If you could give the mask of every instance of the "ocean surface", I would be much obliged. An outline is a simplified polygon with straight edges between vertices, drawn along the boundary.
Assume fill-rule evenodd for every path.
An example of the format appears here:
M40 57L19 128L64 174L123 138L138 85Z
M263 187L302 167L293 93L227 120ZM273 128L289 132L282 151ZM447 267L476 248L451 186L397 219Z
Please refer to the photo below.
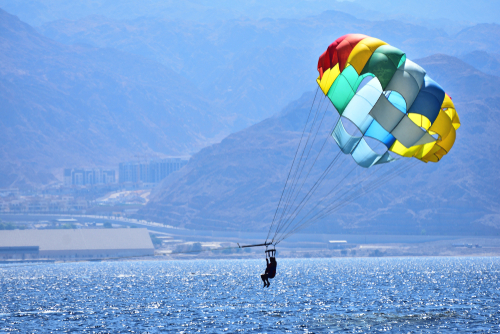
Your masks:
M0 265L0 332L40 333L59 332L118 333L148 333L162 332L185 333L237 333L321 333L336 332L357 333L370 332L419 333L467 333L500 332L500 258L400 258L282 259L278 259L278 273L269 288L263 288L260 276L265 267L265 260L151 261L50 264L23 266Z

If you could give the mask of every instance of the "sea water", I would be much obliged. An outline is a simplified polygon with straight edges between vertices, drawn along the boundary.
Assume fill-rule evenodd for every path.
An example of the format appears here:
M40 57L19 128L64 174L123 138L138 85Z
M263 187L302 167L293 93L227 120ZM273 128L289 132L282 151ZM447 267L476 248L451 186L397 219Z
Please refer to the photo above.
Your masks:
M192 333L200 332L207 333L235 332L263 333L394 332L399 333L500 332L500 258L345 258L323 259L278 259L278 271L269 288L264 288L259 276L265 269L265 260L217 260L118 262L47 264L28 266L0 265L0 332L40 333L57 332L117 333L152 333L159 332Z

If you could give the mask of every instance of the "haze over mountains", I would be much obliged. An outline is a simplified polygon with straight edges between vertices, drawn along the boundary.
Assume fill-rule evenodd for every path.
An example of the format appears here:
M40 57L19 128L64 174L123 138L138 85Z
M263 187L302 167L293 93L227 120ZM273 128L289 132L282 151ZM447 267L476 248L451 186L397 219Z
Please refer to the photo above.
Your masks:
M45 35L65 44L86 44L98 47L110 47L153 59L183 75L214 100L220 113L231 122L233 131L241 129L276 113L294 98L298 97L305 91L315 89L315 82L310 79L317 76L316 66L318 55L323 52L326 44L347 33L362 32L370 36L376 36L392 45L397 45L404 49L410 59L414 59L437 53L443 53L458 56L467 54L475 50L482 50L499 58L500 50L496 37L500 35L500 25L475 25L451 36L439 29L397 20L364 20L343 12L328 11L315 16L295 19L232 19L206 23L150 17L116 21L99 16L87 17L76 21L60 20L42 25L39 30Z
M396 1L312 2L295 1L272 4L198 0L179 2L125 1L118 10L112 1L74 2L26 0L20 1L0 0L0 6L30 23L34 28L0 9L1 76L0 83L0 187L42 185L55 181L64 167L116 167L117 163L139 154L190 155L233 132L237 132L198 153L179 177L166 180L155 192L155 197L141 214L161 221L198 228L264 229L276 204L304 121L303 114L310 104L317 74L317 58L334 39L347 33L358 32L377 37L405 51L410 59L424 58L420 63L453 97L463 124L453 154L441 164L427 165L414 176L404 174L388 188L360 202L355 213L344 211L329 228L354 232L379 226L383 220L390 229L397 229L400 221L409 221L401 228L412 233L442 233L432 227L436 216L457 224L458 233L489 233L498 227L498 146L493 138L497 138L500 58L498 3L483 1L472 3L461 1L449 12L446 1L420 1L418 6L406 6Z
M218 134L227 130L207 99L188 80L166 67L151 60L112 49L78 46L66 46L42 36L31 27L4 11L0 10L0 44L3 51L0 56L0 101L2 108L0 123L1 167L0 187L17 185L45 183L54 179L49 173L54 169L76 166L116 166L119 160L129 159L135 154L152 152L173 155L183 155L197 151ZM36 172L44 172L43 177Z

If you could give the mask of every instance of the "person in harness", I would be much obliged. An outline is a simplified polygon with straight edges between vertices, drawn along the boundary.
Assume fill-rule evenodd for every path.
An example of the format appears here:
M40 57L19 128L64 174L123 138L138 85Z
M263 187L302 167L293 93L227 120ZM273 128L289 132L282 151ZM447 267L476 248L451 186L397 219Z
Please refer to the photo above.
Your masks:
M264 283L264 287L269 287L270 285L269 279L271 279L275 277L276 273L277 263L275 257L275 250L266 251L266 261L267 265L266 268L265 273L261 275L261 278ZM270 254L270 258L268 260L267 254L269 253Z

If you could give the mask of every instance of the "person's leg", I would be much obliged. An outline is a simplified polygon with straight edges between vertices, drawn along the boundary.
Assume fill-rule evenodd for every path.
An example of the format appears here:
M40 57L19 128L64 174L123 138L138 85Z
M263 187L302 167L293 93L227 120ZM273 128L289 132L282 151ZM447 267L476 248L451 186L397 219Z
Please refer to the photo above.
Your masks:
M262 282L263 280L264 286L262 287L266 287L266 283L267 285L266 281L268 282L267 274L262 274L261 276Z

